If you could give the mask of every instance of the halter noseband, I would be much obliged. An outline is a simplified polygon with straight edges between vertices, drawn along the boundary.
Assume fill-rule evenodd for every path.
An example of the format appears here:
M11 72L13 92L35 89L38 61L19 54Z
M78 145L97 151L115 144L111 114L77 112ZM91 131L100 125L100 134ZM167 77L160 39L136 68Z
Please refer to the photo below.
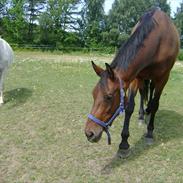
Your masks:
M88 118L94 122L95 123L103 127L105 132L106 132L108 139L108 144L111 144L111 136L109 132L109 126L111 126L113 121L114 121L114 120L118 115L123 113L124 111L124 92L122 84L122 82L119 78L120 84L120 104L119 106L111 118L106 122L104 122L94 116L95 115L90 114L89 113Z

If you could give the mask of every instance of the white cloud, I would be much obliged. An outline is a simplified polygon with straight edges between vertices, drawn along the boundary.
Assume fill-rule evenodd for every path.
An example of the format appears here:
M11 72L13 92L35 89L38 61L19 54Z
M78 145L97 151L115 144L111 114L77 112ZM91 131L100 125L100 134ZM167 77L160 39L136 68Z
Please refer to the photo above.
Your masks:
M113 4L114 0L105 0L104 7L105 13L107 14L111 8L112 6L112 2Z
M179 7L181 2L183 1L181 0L168 0L169 5L170 3L171 13L172 18L176 12L178 7Z

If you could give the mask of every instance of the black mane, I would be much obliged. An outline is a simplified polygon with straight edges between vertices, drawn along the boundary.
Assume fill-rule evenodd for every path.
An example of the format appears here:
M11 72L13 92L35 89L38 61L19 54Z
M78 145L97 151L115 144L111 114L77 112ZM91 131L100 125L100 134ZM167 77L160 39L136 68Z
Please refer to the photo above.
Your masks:
M142 16L140 20L140 24L135 31L127 41L127 42L122 45L119 50L112 62L111 65L112 68L119 67L123 68L125 70L127 69L130 63L132 63L136 55L141 47L143 47L143 43L150 33L155 27L156 22L153 17L152 17L155 12L158 9L154 9L146 13Z

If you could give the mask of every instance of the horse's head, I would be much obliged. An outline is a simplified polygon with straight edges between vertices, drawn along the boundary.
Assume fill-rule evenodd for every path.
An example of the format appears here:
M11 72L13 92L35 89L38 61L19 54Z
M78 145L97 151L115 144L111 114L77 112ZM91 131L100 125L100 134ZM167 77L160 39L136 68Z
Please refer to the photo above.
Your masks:
M94 116L98 121L98 119L106 124L113 115L118 108L120 103L120 85L119 80L116 75L114 70L109 66L111 65L106 64L106 70L104 70L92 62L93 69L100 78L99 82L97 84L93 90L93 97L94 101L92 109L90 115ZM85 133L87 137L90 142L98 142L100 139L105 128L100 125L96 123L90 118L88 118L85 128Z

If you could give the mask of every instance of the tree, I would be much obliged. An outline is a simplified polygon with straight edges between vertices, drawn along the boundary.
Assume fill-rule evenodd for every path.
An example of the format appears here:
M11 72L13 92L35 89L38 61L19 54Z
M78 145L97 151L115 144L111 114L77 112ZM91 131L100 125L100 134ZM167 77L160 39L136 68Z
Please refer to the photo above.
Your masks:
M2 19L4 28L3 34L10 42L14 42L19 43L25 42L25 37L26 23L24 17L23 4L24 6L24 0L13 0L8 4L9 8L7 11L7 15Z
M76 11L76 7L79 2L79 0L66 0L68 1L62 0L48 0L46 11L41 15L39 20L40 30L40 42L46 44L50 44L57 47L62 47L72 40L76 40L80 38L76 38L76 34L73 33L73 30L77 28L77 18L73 15L75 15L79 12Z
M6 13L6 9L7 1L5 0L1 0L0 5L0 35L3 34L3 25L4 27L3 23L3 19Z
M115 0L109 13L107 21L107 26L106 37L110 37L107 39L109 39L108 43L111 45L117 44L115 45L119 47L121 44L123 42L128 38L130 34L132 29L138 21L141 16L148 10L153 7L158 6L159 6L165 10L169 13L170 9L169 5L168 5L166 0L119 0Z
M7 2L6 0L1 0L0 3L0 20L5 14L6 9L5 11L6 8Z
M171 11L169 4L168 5L167 0L153 0L151 1L151 5L153 5L161 8L161 10L165 12L170 16L170 9Z
M181 46L183 46L183 1L182 1L179 8L178 8L176 13L175 16L175 20L174 20L179 32L181 39Z
M44 12L46 0L25 0L24 7L25 14L26 18L26 20L28 23L28 27L27 34L28 42L33 43L34 41L34 32L35 30L33 29L36 29L39 17L42 12L43 10Z
M96 47L101 41L101 34L103 30L104 20L104 11L103 7L104 3L105 0L84 0L83 3L84 4L81 12L82 22L81 20L80 25L82 32L79 33L84 37L85 46L94 46Z
M108 15L105 15L103 7L105 0L0 0L0 33L11 42L20 43L42 44L51 45L58 48L82 46L85 47L118 47L128 39L132 29L144 12L153 6L159 6L168 13L171 12L166 0L115 0L112 6L112 8ZM177 25L178 23L181 31L181 15L177 14Z

